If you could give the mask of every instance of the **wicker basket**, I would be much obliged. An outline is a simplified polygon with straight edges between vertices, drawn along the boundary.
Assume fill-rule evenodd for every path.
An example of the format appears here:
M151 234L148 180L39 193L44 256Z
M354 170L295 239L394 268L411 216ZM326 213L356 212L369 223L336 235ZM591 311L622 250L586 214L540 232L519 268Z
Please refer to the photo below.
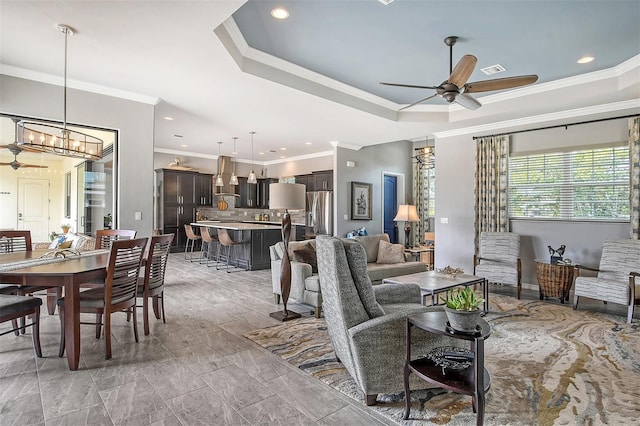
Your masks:
M574 265L564 265L552 264L542 261L536 261L536 268L537 278L540 289L540 298L549 297L555 297L560 298L562 302L569 299L569 292L573 283L574 269Z

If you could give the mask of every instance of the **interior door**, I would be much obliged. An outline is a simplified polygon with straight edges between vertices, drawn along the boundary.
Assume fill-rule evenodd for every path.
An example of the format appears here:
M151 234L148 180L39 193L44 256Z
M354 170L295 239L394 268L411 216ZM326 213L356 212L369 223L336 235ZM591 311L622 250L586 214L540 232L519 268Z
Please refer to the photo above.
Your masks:
M21 230L31 230L32 242L48 241L49 229L49 181L45 179L38 179L18 178L18 215L17 228Z
M383 209L384 213L384 223L383 225L384 233L388 233L391 243L397 243L398 239L397 223L393 221L397 208L397 176L384 175L384 204Z

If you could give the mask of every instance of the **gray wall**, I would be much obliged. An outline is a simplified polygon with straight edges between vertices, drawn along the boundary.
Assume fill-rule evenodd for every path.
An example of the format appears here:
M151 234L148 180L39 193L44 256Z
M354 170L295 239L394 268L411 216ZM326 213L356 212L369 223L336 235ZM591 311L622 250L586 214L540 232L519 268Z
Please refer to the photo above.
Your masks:
M463 268L470 273L473 269L474 226L475 143L470 135L436 139L436 253L435 260L437 269L449 265ZM602 242L607 239L629 238L629 222L583 222L524 220L513 220L510 225L512 231L522 235L521 254L523 270L523 283L537 285L534 259L549 257L547 245L557 248L563 243L567 246L565 257L586 265L597 266L600 258ZM512 136L512 152L527 152L614 142L627 140L627 120L616 120L602 123L518 134ZM502 129L495 129L490 133L499 133ZM442 218L448 218L448 223L442 223Z
M153 105L73 89L69 89L67 101L67 120L72 123L119 130L118 169L119 175L117 227L137 230L139 236L150 236L153 228L153 155L154 109ZM0 74L0 112L61 121L63 113L62 103L63 87L8 76ZM142 220L137 222L134 218L135 212L142 212Z
M334 179L334 197L336 218L335 223L335 233L339 236L345 236L347 232L364 226L369 234L381 233L383 229L383 174L388 173L399 175L398 204L404 204L407 198L412 198L412 160L413 150L412 143L407 140L362 148L358 151L337 147L334 169L339 179L337 185ZM373 184L372 191L372 204L373 208L371 221L351 221L351 185L353 181ZM403 224L400 224L399 238L404 239ZM355 161L355 167L347 167L347 161ZM404 180L404 191L400 186Z

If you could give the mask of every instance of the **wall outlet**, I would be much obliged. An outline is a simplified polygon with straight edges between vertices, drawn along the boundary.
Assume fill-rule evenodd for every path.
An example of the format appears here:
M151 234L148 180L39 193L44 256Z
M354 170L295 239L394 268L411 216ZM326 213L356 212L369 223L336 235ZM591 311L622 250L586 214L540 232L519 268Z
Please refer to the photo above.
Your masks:
M135 215L135 220L137 221L141 221L142 219L142 213L140 212L135 212L134 217Z
M444 224L448 224L449 223L449 219L446 217L441 217L440 219L440 223Z

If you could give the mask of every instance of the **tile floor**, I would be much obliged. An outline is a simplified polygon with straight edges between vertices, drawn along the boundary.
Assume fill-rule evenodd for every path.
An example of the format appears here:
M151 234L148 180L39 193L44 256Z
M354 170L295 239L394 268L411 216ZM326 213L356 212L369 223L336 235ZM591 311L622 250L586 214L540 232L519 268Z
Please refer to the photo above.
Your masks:
M280 323L267 315L276 310L271 292L271 270L229 273L184 261L181 253L171 254L166 280L166 325L152 317L151 336L144 336L140 308L139 313L140 342L135 344L131 324L126 322L126 314L113 314L113 359L104 361L104 338L96 340L93 326L81 326L82 342L80 369L74 372L68 370L66 360L57 356L59 340L59 317L47 315L44 305L41 321L42 359L35 357L32 347L30 330L20 337L10 334L0 337L0 425L250 425L273 424L302 425L373 425L394 424L366 407L308 375L243 337L246 332ZM310 308L292 305L294 310L310 317ZM8 330L8 324L2 324L0 330Z
M245 332L278 324L267 315L275 309L271 287L270 270L230 273L187 262L179 253L171 255L166 280L166 324L152 318L151 336L144 336L140 319L140 342L135 344L132 328L122 313L113 315L113 359L104 361L104 339L95 339L93 326L82 326L82 344L80 370L73 372L68 370L65 358L58 358L59 318L43 313L41 335L43 358L35 358L32 347L30 331L18 338L11 334L0 337L0 425L238 425L286 424L291 425L377 425L393 423L359 403L304 373L243 337ZM625 315L625 307L581 299L581 309L590 309ZM491 292L515 294L513 287L491 286ZM310 317L310 308L292 304L292 309ZM523 299L537 299L537 291L523 290ZM5 323L0 330L9 329ZM559 304L556 299L547 302Z

